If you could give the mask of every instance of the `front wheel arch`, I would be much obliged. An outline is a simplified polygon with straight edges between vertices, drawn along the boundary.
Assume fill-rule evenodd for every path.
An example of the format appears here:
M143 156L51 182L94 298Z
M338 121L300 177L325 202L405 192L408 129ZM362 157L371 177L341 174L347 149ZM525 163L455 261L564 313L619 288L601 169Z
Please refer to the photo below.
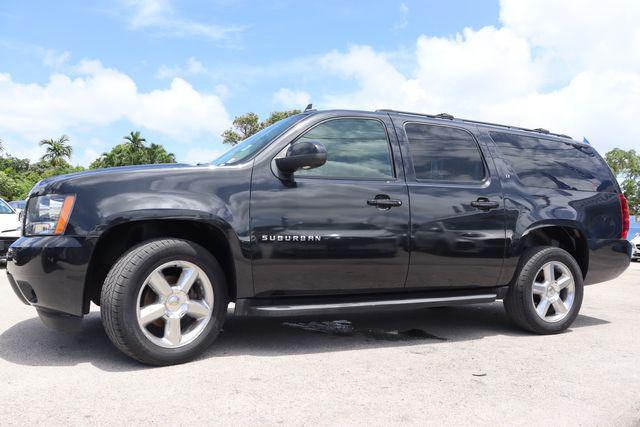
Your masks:
M84 301L83 311L88 314L91 301L100 306L101 290L105 279L109 271L122 254L134 246L147 240L158 238L173 238L182 239L196 243L209 251L220 264L224 272L228 286L228 294L233 302L237 294L236 255L232 246L235 234L217 224L210 222L181 219L144 219L115 225L104 231L95 242L88 268L85 282Z

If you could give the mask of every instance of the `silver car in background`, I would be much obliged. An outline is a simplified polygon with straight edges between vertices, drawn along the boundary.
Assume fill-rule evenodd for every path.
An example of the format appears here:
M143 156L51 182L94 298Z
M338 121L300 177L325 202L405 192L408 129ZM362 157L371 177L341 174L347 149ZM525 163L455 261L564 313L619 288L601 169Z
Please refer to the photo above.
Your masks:
M640 233L636 233L634 237L630 240L632 244L632 258L631 256L632 261L639 261L640 259Z
M21 223L19 214L6 202L2 199L0 199L0 262L6 262L6 254L10 245L18 239L21 235L22 224Z

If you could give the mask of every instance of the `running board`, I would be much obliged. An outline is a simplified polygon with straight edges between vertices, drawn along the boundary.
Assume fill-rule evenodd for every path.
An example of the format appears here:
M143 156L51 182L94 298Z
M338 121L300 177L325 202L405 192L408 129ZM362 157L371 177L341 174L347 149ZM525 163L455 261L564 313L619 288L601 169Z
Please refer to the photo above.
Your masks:
M422 308L494 302L497 298L497 293L493 291L488 292L463 295L443 296L410 296L405 294L401 297L382 299L364 299L360 297L353 300L341 300L336 297L322 301L317 298L313 299L307 297L303 298L289 298L264 300L255 298L247 299L237 299L235 309L236 315L246 316L280 317L309 315L313 314L326 314L353 313L375 311L413 309Z

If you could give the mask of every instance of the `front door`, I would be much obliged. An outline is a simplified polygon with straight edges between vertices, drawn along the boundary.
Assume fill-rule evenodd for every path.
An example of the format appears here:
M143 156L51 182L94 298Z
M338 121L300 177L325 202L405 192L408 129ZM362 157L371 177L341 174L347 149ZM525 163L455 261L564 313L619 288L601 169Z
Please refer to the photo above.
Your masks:
M503 261L506 237L505 228L505 212L500 181L491 158L483 155L483 151L472 133L467 129L428 122L395 119L403 150L411 204L411 261L406 288L492 287L497 284Z
M314 123L290 142L305 140L323 143L327 151L327 163L319 168L296 172L290 182L277 178L269 162L255 165L252 183L251 206L252 237L256 248L253 255L254 288L257 296L309 294L348 293L399 289L404 286L409 262L408 242L409 208L408 190L404 178L397 142L389 136L394 134L390 120L382 115L358 116L347 118L330 118Z

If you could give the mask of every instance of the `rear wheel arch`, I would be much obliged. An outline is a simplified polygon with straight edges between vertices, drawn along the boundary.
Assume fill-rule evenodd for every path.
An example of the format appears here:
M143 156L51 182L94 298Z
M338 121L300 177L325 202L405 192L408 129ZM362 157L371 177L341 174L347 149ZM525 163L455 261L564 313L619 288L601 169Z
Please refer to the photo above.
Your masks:
M91 257L85 282L84 313L88 312L91 301L99 305L101 292L104 281L110 269L124 253L134 246L148 240L160 238L177 238L197 243L213 255L222 267L228 286L228 294L231 301L235 300L237 288L236 283L235 261L227 233L221 226L208 221L199 221L187 219L149 219L129 222L112 226L102 233L96 242Z
M553 246L563 249L573 256L579 266L584 280L587 276L589 264L589 255L588 242L585 233L576 224L559 225L549 224L535 226L524 232L522 237L519 251L522 255L530 248L538 246Z

